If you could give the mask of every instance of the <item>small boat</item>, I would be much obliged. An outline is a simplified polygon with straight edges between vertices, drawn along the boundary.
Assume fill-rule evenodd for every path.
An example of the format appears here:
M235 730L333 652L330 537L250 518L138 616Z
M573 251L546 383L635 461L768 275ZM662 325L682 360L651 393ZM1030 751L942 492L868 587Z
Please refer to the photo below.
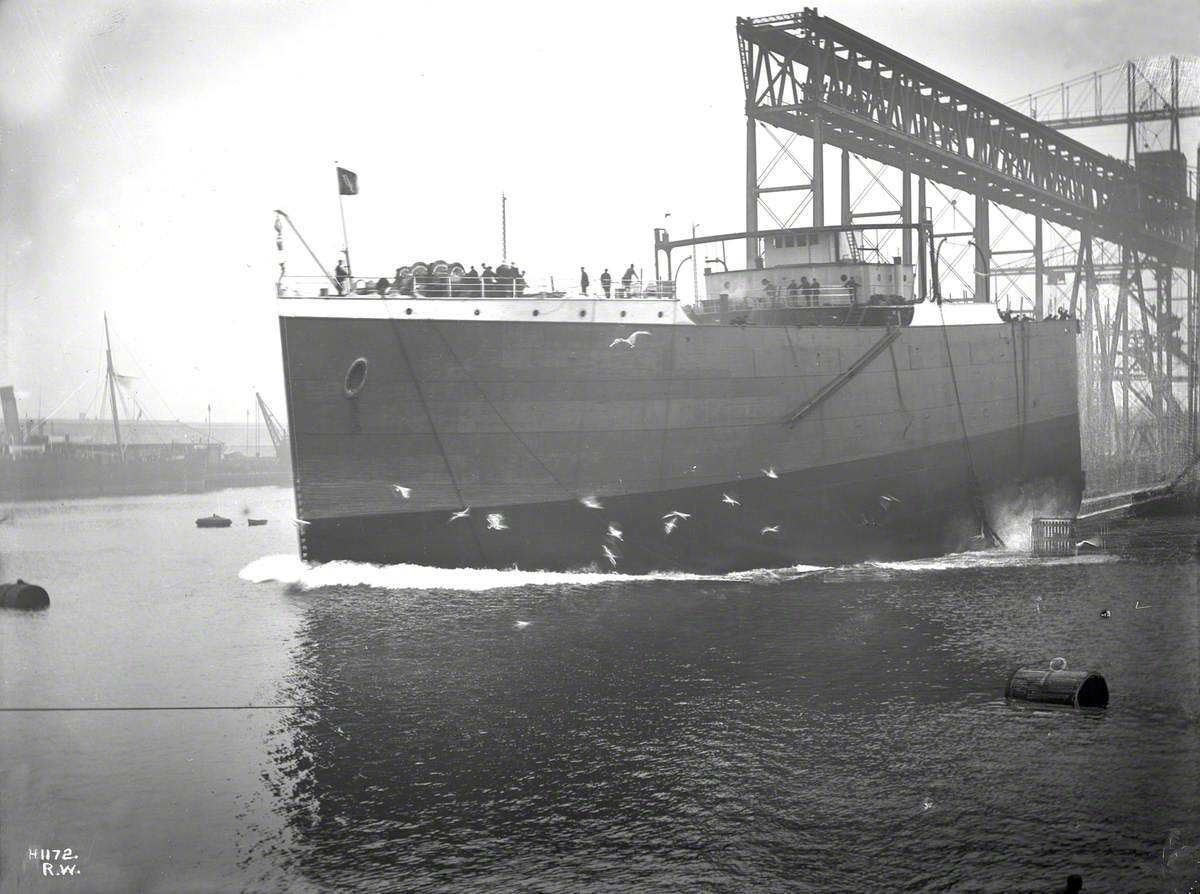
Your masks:
M197 528L224 528L232 525L232 520L228 518L220 516L215 513L209 517L197 518L196 523Z
M261 518L248 518L247 523L250 526L261 526L267 524L267 519Z

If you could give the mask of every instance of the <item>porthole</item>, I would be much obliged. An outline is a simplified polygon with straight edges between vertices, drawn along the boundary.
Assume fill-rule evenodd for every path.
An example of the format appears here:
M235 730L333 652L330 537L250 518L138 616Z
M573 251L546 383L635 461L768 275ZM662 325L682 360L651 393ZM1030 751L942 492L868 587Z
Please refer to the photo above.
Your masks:
M477 307L474 311L474 315L477 316L481 315L480 314L480 311Z
M537 316L539 316L539 310L535 309L532 311L532 315L536 317Z
M620 311L620 317L624 318L625 316L626 318L627 313L625 310L621 310L623 311Z
M406 315L411 315L413 311L411 307L407 307L405 310Z
M659 317L657 318L662 318L664 315L665 314L661 311L659 311L657 315Z
M348 398L356 398L361 392L367 379L368 361L361 357L353 361L346 374L344 385L344 395Z
M580 310L578 315L582 318L586 316L586 310Z

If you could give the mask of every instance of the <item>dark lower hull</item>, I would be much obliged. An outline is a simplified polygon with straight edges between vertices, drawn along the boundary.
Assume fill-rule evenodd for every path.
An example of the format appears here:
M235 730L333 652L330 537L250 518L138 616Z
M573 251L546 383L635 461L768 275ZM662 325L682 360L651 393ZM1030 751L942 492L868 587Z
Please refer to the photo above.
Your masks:
M895 454L768 477L747 478L725 484L605 498L602 509L591 509L576 500L473 507L468 517L451 521L445 511L369 515L312 520L300 533L302 557L311 561L351 560L385 564L408 563L445 567L512 567L566 571L591 567L622 572L672 571L719 573L757 568L915 558L979 546L980 528L964 473L964 444L954 441ZM1019 515L1024 526L1033 515L1075 515L1083 492L1075 417L1031 425L1023 435L1038 446L1034 463L1026 456L1026 479L1014 465L1014 432L1005 431L971 440L989 524L1001 531ZM690 514L667 533L663 516L674 511ZM502 513L505 530L489 529L487 515ZM622 530L621 540L607 534L610 524ZM740 502L736 507L722 501L726 493Z

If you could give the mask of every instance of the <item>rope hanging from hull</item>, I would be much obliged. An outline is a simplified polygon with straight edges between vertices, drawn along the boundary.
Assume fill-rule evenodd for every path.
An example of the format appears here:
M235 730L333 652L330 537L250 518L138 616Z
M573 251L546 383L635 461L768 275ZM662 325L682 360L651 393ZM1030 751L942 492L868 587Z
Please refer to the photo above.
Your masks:
M967 485L973 510L983 535L992 545L1005 546L1003 539L997 534L988 519L974 464L973 457L961 401L944 314L939 303L939 314L941 318L941 328L947 353L947 357L962 434L962 441L966 463L967 477Z

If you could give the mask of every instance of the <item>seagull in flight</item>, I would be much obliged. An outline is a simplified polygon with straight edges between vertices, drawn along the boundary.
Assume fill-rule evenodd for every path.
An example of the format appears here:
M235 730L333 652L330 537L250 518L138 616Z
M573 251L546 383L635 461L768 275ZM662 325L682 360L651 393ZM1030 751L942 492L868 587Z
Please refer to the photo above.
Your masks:
M764 535L771 533L780 533L780 526L778 525L763 527L760 533Z
M740 506L740 501L726 493L723 493L722 502L727 504L731 506Z
M1144 605L1140 603L1140 600L1135 602L1135 609L1147 609L1153 607L1149 605Z
M612 524L609 524L607 532L607 536L611 537L617 540L623 540L623 533L620 528Z
M307 520L295 517L290 519L293 524L300 528L308 526L312 523Z
M522 629L530 625L531 622L522 620L516 621L514 626L518 629Z
M669 536L678 524L678 519L673 517L668 517L668 519L664 525L664 532Z
M761 470L764 475L769 478L776 479L779 477L773 466Z
M447 523L449 523L459 519L466 518L470 515L471 507L468 506L462 510L451 515Z
M393 484L392 487L395 492L405 499L409 499L411 495L412 489L408 487L398 484Z
M890 508L890 504L896 504L900 502L898 498L885 494L880 496L878 501L880 506L886 511Z
M499 531L509 528L502 513L492 513L487 515L487 529Z
M639 330L634 332L629 336L625 338L616 337L608 347L612 348L619 344L626 344L629 349L634 348L638 337L644 335L649 335L650 331Z
M604 508L602 504L596 496L589 496L580 497L579 502L584 506L590 509L594 509L598 510Z
M692 515L676 510L672 510L663 516L664 521L665 520L673 518L683 520L689 519Z
M616 566L617 557L611 549L606 544L602 547L604 556L606 557L612 566Z

